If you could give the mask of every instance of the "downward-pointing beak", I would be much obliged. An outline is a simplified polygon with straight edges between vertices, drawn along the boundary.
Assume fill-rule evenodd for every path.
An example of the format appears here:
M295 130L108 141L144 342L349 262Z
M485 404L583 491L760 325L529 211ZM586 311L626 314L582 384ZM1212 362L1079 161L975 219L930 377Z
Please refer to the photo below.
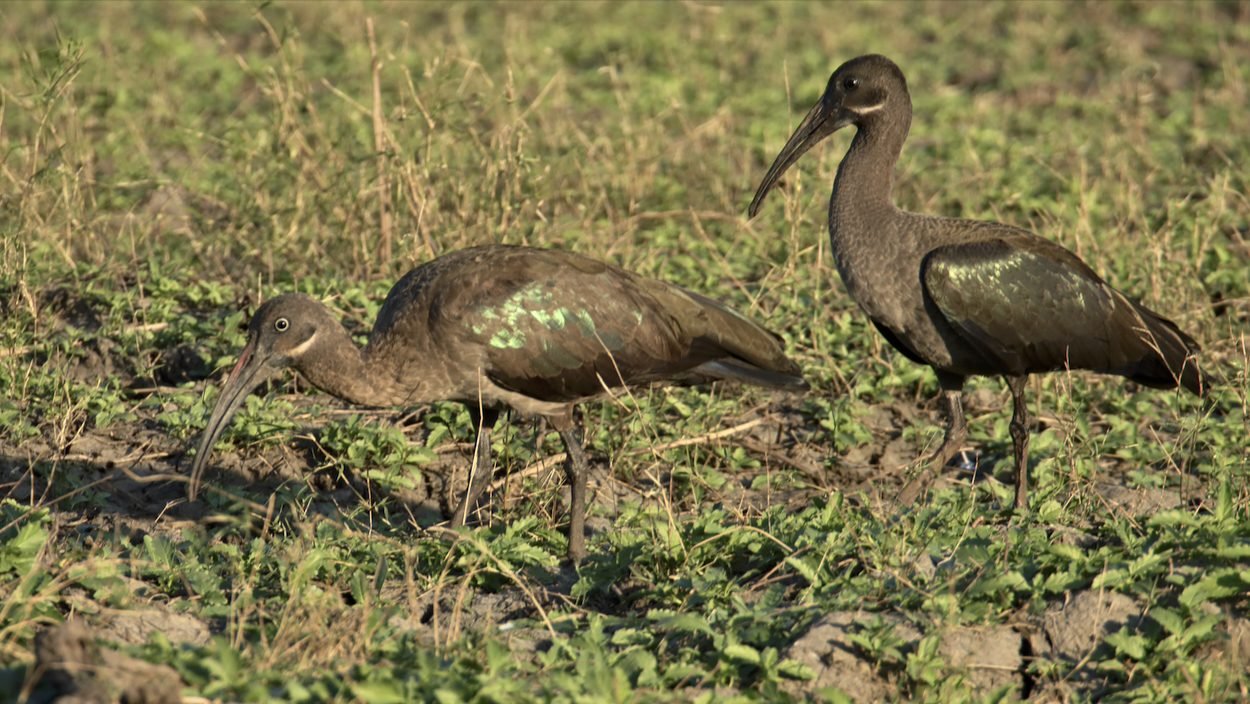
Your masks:
M197 496L200 477L206 464L213 445L247 395L260 384L282 368L269 363L274 355L258 353L256 339L250 339L242 351L221 392L203 433L192 468L189 486L189 499L194 501Z
M766 195L789 167L809 149L829 135L850 123L850 120L839 117L843 112L833 100L826 100L827 96L823 95L807 114L786 143L772 165L758 189L748 211L749 217L755 217L759 210Z

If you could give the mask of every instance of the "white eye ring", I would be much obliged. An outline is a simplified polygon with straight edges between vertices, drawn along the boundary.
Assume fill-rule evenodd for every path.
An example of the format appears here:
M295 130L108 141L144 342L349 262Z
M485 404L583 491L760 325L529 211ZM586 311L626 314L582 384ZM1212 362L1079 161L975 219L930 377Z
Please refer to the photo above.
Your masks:
M274 326L275 330L279 332L285 332L290 326L290 321L286 318L280 318L275 321Z

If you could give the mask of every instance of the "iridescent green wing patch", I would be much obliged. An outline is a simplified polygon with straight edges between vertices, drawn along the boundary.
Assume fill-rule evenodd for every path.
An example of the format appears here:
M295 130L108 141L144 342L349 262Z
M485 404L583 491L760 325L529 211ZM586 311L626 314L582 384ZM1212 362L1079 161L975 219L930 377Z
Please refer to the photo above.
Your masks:
M577 281L578 285L559 285L553 276L524 284L501 299L475 306L463 324L486 343L500 352L517 350L538 376L553 376L591 364L605 351L616 353L624 349L625 339L623 330L639 326L643 319L641 311L629 309L629 298L620 291L603 291L592 283ZM595 324L597 320L610 322L610 328ZM521 361L509 355L505 357L515 362Z
M1075 368L1082 357L1104 357L1110 334L1109 325L1117 304L1105 284L1055 257L1001 240L988 241L945 246L934 250L925 260L923 274L925 287L942 314L967 340L1006 365L1005 372L1018 373L1060 368L1069 363Z

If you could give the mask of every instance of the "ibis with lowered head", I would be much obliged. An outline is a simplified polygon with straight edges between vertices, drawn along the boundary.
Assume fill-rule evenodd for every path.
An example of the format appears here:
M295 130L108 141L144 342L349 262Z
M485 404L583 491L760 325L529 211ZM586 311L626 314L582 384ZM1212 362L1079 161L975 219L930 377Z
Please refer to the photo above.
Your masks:
M778 390L802 392L808 388L797 365L785 355L778 336L714 299L573 252L490 244L452 252L416 267L399 280L386 297L365 347L359 349L325 305L311 296L295 293L281 295L262 304L250 321L247 340L208 420L192 467L189 493L193 501L214 442L250 391L288 366L297 370L312 384L350 403L369 406L404 406L449 399L467 404L478 430L468 490L452 516L452 527L464 524L491 476L490 432L502 408L545 417L560 434L567 451L566 476L571 489L568 555L576 561L584 557L584 513L588 462L572 420L573 406L626 386L674 380L690 383L731 380Z

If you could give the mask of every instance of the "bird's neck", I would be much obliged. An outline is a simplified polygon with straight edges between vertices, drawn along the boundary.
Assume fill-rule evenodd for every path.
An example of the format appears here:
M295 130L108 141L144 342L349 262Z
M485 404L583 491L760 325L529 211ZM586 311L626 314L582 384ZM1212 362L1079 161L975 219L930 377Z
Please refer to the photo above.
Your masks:
M840 163L831 196L829 218L830 232L836 246L840 238L876 237L875 226L885 223L895 210L891 197L894 170L910 125L911 112L909 104L905 112L901 110L892 115L881 114L871 121L859 127L846 154Z
M319 340L315 350L311 350L295 366L308 381L318 388L347 402L358 405L375 406L393 405L388 386L378 381L385 378L378 375L360 348L356 346L345 329L336 326L335 328L324 328L320 334L328 335L326 339Z

